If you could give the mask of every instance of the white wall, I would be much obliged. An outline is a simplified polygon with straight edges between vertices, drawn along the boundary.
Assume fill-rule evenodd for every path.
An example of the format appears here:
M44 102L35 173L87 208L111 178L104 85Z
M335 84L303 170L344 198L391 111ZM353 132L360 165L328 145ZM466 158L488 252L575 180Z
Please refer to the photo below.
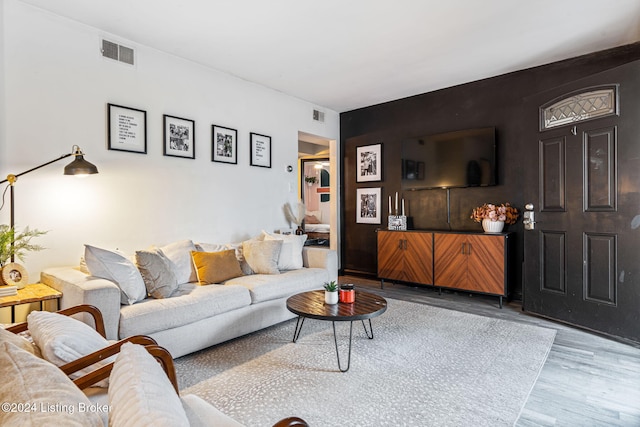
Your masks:
M85 243L131 252L137 249L187 238L197 241L216 242L238 241L256 234L262 229L270 230L287 226L281 207L286 202L295 202L297 193L297 134L302 131L339 140L339 116L325 107L325 123L312 121L312 110L318 106L103 32L49 13L14 0L5 0L2 18L5 44L0 61L6 67L2 83L5 92L4 139L0 133L1 175L20 172L69 152L75 143L82 148L86 159L97 165L100 174L81 179L61 175L69 158L20 178L16 186L16 224L50 231L38 241L48 250L29 254L25 265L34 279L44 267L78 263ZM107 102L147 110L148 149L146 155L107 150L106 109ZM196 160L163 156L162 114L196 120ZM238 129L238 165L211 162L211 124ZM258 132L272 137L272 169L249 166L249 132ZM136 49L137 66L132 67L103 59L99 51L102 36ZM8 205L0 213L0 222L9 223ZM294 167L292 174L285 171L287 164Z

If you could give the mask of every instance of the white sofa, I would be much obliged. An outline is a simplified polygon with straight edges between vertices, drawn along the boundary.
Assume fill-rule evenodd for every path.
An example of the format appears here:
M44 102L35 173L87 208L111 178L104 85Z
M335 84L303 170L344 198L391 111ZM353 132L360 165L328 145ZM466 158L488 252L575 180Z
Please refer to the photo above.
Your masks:
M150 297L131 305L121 305L121 288L110 280L89 275L79 267L59 267L45 269L41 274L41 282L62 292L60 309L88 303L96 307L103 313L107 339L121 339L135 335L146 335L153 338L176 358L267 327L294 317L286 308L286 299L297 293L320 288L327 281L337 280L337 253L327 248L305 247L301 249L303 268L281 271L277 274L249 274L227 280L222 284L200 285L194 282L182 283L169 298L157 299ZM88 317L84 321L91 323Z

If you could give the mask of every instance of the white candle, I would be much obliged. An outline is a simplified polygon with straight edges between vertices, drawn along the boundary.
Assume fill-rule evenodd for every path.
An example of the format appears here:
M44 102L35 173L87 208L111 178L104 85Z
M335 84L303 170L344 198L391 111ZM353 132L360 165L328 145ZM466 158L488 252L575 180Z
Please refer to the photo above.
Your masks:
M388 214L391 215L392 215L392 196L389 196L389 210Z
M402 216L405 216L405 206L404 199L402 199Z
M395 206L396 216L398 212L398 192L396 192L395 197Z

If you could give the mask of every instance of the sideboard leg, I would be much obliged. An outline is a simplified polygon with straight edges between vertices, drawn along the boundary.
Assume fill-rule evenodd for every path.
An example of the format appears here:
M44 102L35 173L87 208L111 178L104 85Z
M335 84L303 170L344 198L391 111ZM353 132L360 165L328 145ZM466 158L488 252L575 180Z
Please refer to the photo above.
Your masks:
M381 279L380 281L381 285L381 289L384 289L384 279Z
M499 306L501 310L503 307L503 297L501 296L499 296Z

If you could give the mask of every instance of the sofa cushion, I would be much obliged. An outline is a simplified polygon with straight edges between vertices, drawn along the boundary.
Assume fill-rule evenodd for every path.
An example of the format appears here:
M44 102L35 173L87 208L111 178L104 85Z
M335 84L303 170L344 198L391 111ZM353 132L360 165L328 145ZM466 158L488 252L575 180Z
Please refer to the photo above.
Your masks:
M121 289L121 304L133 304L146 298L147 292L144 282L140 273L136 266L122 254L88 245L85 245L85 261L91 275L109 280L115 283Z
M279 240L283 242L279 255L277 264L280 271L285 270L290 270L299 269L303 267L302 251L308 235L293 235L271 234L263 231L265 241L274 240Z
M175 266L175 274L179 284L198 281L191 257L191 252L197 250L195 244L190 240L182 240L160 247L160 248L167 258L172 261Z
M103 426L102 421L96 412L87 410L90 404L88 399L63 372L50 363L33 355L8 342L2 342L0 347L0 394L4 401L28 406L29 410L0 410L0 425L7 426L43 426L47 425L66 426ZM42 410L42 408L54 408L50 410Z
M55 365L60 366L78 359L84 356L108 346L111 343L91 327L84 323L71 317L60 314L43 311L33 311L27 317L28 328L36 344L40 349L44 358ZM70 375L71 378L75 379L111 362L113 358L108 358ZM95 385L103 387L108 386L108 381L104 380Z
M144 282L148 293L154 298L168 298L177 289L179 284L175 272L175 266L164 254L160 248L155 248L144 251L135 251L136 263Z
M5 330L4 328L0 327L0 344L3 342L10 342L16 346L35 355L36 356L41 358L42 356L39 347L25 338L19 335Z
M221 283L229 279L241 276L243 275L235 250L230 249L214 252L202 252L196 251L192 252L192 257L197 274L198 282L201 285L216 283Z
M163 299L157 299L149 298L137 304L130 306L122 306L120 312L119 337L123 338L138 334L147 335L185 325L210 317L240 308L251 304L251 297L248 290L244 287L236 286L199 286L195 283L181 284L171 298Z
M143 346L129 343L125 343L117 357L110 376L109 399L111 410L109 422L109 427L126 427L163 426L172 427L189 426L189 422L179 397L161 366L146 350Z
M258 274L279 274L278 261L283 242L281 240L261 241L250 240L243 242L243 253L247 262L253 271Z
M257 303L291 296L297 293L317 289L321 289L323 283L329 279L327 270L319 268L302 268L302 269L286 271L278 275L267 275L261 274L238 277L230 280L225 283L225 287L231 285L239 285L245 287L250 291L252 303Z

